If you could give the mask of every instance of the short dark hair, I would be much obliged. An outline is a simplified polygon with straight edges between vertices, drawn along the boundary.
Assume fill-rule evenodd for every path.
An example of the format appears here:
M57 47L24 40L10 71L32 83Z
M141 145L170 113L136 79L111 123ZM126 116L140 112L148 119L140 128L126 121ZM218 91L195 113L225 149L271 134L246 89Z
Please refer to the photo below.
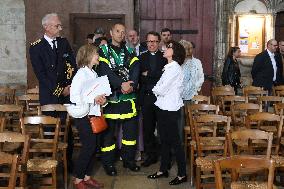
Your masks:
M154 31L151 31L147 33L146 36L146 41L148 36L148 35L152 35L157 36L159 41L161 40L160 34L158 32Z
M121 25L125 27L125 24L121 23L122 22L118 22L114 24L113 24L111 28L112 31L116 25Z
M93 39L94 35L95 34L88 34L86 38L89 39Z
M161 31L161 33L166 32L170 32L170 34L172 34L171 30L168 28L163 28Z
M103 42L103 40L107 41L109 40L105 37L97 37L99 38L95 39L94 44L95 46L99 47L99 46L102 40Z
M177 62L178 62L179 65L183 64L186 56L186 52L183 46L179 43L173 40L171 40L167 43L170 44L172 44L173 54L172 59Z

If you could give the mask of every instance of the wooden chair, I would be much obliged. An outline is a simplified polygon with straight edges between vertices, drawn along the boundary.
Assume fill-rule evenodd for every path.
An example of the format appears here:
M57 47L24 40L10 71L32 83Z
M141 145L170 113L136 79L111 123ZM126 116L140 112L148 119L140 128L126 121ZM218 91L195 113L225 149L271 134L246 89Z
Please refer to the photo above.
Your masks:
M6 127L6 118L4 117L0 117L0 132L4 132L4 130Z
M12 85L8 87L15 90L15 97L18 96L25 94L27 90L27 86L23 84L14 84L16 85Z
M197 157L195 162L196 164L196 188L199 189L209 185L215 184L213 183L202 183L200 179L205 179L212 178L213 162L218 159L227 156L227 144L225 139L226 133L230 132L230 124L231 120L230 117L219 115L199 115L194 121L197 149ZM208 123L217 128L216 136L212 136L210 132L207 136L204 132L200 133L200 128L205 125L208 125Z
M259 104L247 103L239 103L241 104L236 104L231 106L231 114L232 120L234 127L234 129L237 129L244 128L245 124L245 120L246 116L257 112L261 112L262 110L260 105Z
M13 154L15 155L4 153L5 152L0 152L0 172L1 170L0 176L1 180L4 179L8 179L8 183L6 187L0 187L0 189L15 189L17 176L16 177L17 172L18 156L19 155ZM11 168L7 170L5 172L7 165Z
M61 104L51 104L47 105L39 106L39 115L42 115L43 112L51 112L55 113L54 115L59 119L61 114L63 118L62 112L63 114L65 113L66 114L66 118L65 120L61 120L61 122L59 134L58 151L61 152L63 157L62 157L64 172L63 177L64 175L64 183L65 189L67 189L68 184L67 181L68 183L67 160L67 155L68 139L68 135L70 127L70 118L65 106ZM55 114L58 113L58 115Z
M195 95L192 99L192 102L193 100L194 104L198 104L202 103L206 104L210 104L210 97L208 96L199 95Z
M261 96L256 98L258 102L262 108L262 109L268 111L266 112L270 112L275 113L273 107L270 106L274 106L277 103L283 103L284 101L284 97L276 96Z
M280 85L278 86L274 86L272 87L273 93L274 96L278 96L278 92L280 91L284 91L284 85Z
M23 107L20 105L10 104L6 104L4 105L0 105L0 116L6 118L6 122L5 126L7 127L3 128L2 132L6 129L8 129L12 131L20 132L20 125L19 121L20 119L23 115Z
M230 91L234 92L234 88L233 87L229 85L224 85L226 86L221 86L215 87L211 90L213 91Z
M55 189L57 186L57 176L56 172L57 162L57 149L59 133L60 125L60 118L55 118L48 116L32 116L30 117L25 117L20 119L22 129L24 134L28 133L31 137L30 149L29 152L30 158L28 161L27 166L28 174L45 174L43 175L52 174L52 182L50 187ZM46 188L49 186L43 185L39 188Z
M234 156L226 158L217 160L214 164L214 170L216 185L216 189L222 189L226 187L223 187L222 175L222 171L225 170L229 170L231 173L231 183L229 188L234 189L255 188L261 188L272 189L273 187L275 164L274 160L269 159L265 158L261 158L252 156ZM268 170L268 178L266 182L248 181L237 181L239 176L238 172L240 171L238 170L244 170L246 169L261 169Z
M213 90L212 93L212 98L213 104L218 105L221 107L222 105L222 98L224 98L226 96L234 96L235 94L235 92L233 91L227 91L217 90Z
M2 86L4 87L0 87L0 104L14 104L15 102L15 89L12 89L8 87Z
M219 112L219 106L209 104L192 104L187 107L188 113L187 113L189 121L189 127L185 127L184 130L185 137L184 135L185 143L185 148L189 150L185 150L188 151L190 151L190 159L189 157L190 163L190 173L191 185L193 185L193 179L194 165L195 157L196 145L196 141L194 127L194 117L196 117L203 114L216 114L216 116ZM213 133L214 130L210 127L205 127L205 125L202 129L206 132L210 131Z
M240 155L242 151L243 152L247 155L260 155L259 152L260 152L268 159L270 159L271 153L272 143L273 137L273 133L260 130L256 129L246 129L244 130L232 131L228 133L227 137L228 149L230 156L234 156L235 154ZM255 153L255 149L257 149L257 153ZM261 143L259 146L259 141L261 141ZM259 149L261 148L262 150Z
M36 87L32 88L26 90L26 94L39 94L39 89L37 85Z
M283 120L282 116L277 115L275 114L264 112L260 112L247 116L246 121L246 128L252 128L252 127L269 132L272 132L274 135L274 141L272 146L275 150L274 153L277 154L278 154L280 146L280 142L282 134Z
M30 136L28 135L24 135L20 133L10 132L3 132L5 133L0 133L0 142L1 152L6 152L5 149L5 145L8 143L13 144L18 143L21 145L17 148L16 152L21 154L19 156L18 169L20 179L20 183L19 186L22 187L26 187L27 172L26 171L27 162L29 158L30 138ZM11 153L10 150L9 153Z
M22 105L24 108L24 115L27 116L38 115L38 108L36 108L40 105L39 100L39 95L37 94L27 94L23 95L16 97L16 104L18 105Z
M252 103L257 103L257 97L263 96L267 96L268 95L268 91L267 91L260 87L250 86L246 86L248 87L243 88L243 95L247 98L247 102Z
M224 96L221 100L221 106L223 115L231 116L231 106L236 105L234 104L244 103L246 102L246 98L243 96L237 96L233 95L235 96Z

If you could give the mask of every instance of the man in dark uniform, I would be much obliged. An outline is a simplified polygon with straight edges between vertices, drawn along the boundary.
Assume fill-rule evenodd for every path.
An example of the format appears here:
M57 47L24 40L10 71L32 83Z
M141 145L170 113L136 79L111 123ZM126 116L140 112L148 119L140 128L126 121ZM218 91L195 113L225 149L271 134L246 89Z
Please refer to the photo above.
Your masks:
M125 26L122 24L115 24L110 31L110 34L112 38L111 44L102 45L99 50L100 62L98 69L98 73L100 76L107 75L112 89L112 94L108 99L108 103L104 108L104 115L107 121L109 127L102 135L102 145L101 149L102 153L102 163L107 174L111 176L117 175L117 172L114 166L116 144L114 135L117 126L121 124L123 132L121 154L123 161L123 166L133 171L139 171L140 167L136 165L135 158L138 122L137 118L136 99L136 90L139 78L139 61L134 52L133 49L128 48L123 42L125 35Z
M163 53L159 49L160 35L156 32L147 32L146 38L147 36L147 49L149 50L139 56L140 64L140 69L141 73L140 82L139 100L141 107L143 119L144 148L144 150L146 157L145 161L140 165L147 167L157 162L158 158L158 149L157 140L154 134L156 126L156 106L154 105L156 98L152 91L153 88L156 84L160 78L163 72L162 70L168 61L163 57Z
M73 77L76 71L76 63L74 55L72 50L66 38L59 37L62 27L61 22L57 14L51 13L43 17L42 21L42 25L44 29L45 33L43 37L32 43L30 49L30 57L34 72L39 82L39 95L40 105L55 104L63 104L69 102L70 85ZM69 165L71 165L73 147L72 136L72 131L73 130L69 129L68 146L67 153L69 161ZM48 112L45 114L55 117L60 117L62 121L65 121L66 113L62 114L57 114L54 112Z

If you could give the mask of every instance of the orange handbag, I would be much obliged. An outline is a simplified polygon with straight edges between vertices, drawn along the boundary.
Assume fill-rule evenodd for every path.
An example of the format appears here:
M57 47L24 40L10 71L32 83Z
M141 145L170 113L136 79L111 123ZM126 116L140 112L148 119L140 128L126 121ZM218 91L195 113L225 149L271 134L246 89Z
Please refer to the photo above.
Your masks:
M93 133L95 133L96 134L101 132L107 129L108 126L104 117L103 114L100 116L95 116L89 117L90 123L90 124L92 128Z

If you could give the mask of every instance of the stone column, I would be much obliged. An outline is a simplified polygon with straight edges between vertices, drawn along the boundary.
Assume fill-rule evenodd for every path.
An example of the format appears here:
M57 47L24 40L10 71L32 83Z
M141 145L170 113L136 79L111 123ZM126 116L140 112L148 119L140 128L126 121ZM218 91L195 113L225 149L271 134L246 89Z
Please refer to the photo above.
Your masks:
M26 84L27 82L26 46L25 20L25 8L23 0L1 0L0 15L0 68L0 85L13 84Z
M216 80L215 85L221 85L221 77L223 66L224 61L227 51L229 32L228 31L228 3L230 3L226 0L216 0L215 3L216 22L215 35L215 40L214 59L213 72Z

